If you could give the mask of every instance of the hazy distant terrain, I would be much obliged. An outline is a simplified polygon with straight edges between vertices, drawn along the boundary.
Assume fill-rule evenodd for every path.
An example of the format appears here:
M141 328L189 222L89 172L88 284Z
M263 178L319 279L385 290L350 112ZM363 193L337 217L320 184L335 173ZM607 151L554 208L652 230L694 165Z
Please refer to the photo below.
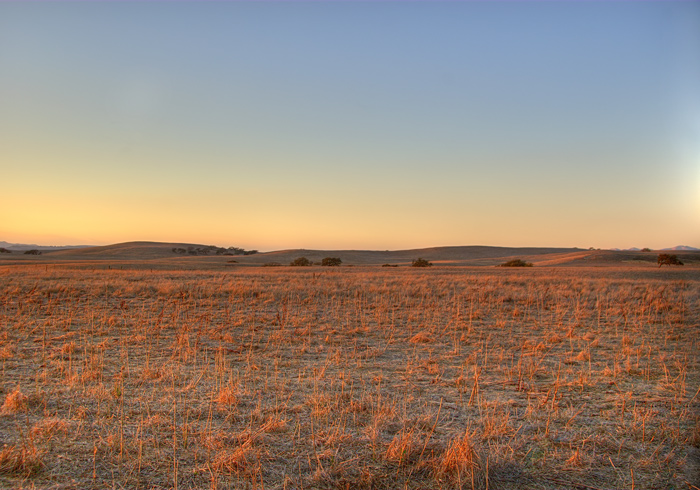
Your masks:
M86 245L71 245L51 246L31 244L25 244L11 243L4 241L0 241L0 248L4 248L9 250L14 251L22 252L28 250L53 251L68 249L83 248L88 246Z
M410 266L414 259L423 258L438 266L496 266L513 259L522 259L536 266L591 266L634 265L655 266L659 251L609 250L592 250L576 248L535 247L457 246L390 251L362 250L322 250L294 249L244 255L218 255L214 254L193 256L186 253L178 253L173 250L200 250L215 247L198 244L150 242L143 241L82 248L55 249L44 247L40 256L30 256L19 253L0 254L0 263L33 261L52 262L92 261L103 262L115 261L119 263L134 261L161 267L189 268L206 266L211 268L241 266L287 265L296 258L304 257L317 264L327 257L340 257L343 266L379 266L383 265ZM700 264L700 250L679 250L673 252L687 265Z

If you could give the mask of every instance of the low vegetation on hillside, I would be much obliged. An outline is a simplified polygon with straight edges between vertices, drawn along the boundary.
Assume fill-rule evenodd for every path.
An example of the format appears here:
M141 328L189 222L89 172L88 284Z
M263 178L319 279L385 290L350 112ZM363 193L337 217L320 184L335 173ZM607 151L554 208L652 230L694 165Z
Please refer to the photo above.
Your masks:
M297 267L305 267L313 265L312 261L305 257L300 257L293 260L290 264L290 266Z
M422 258L419 258L412 261L412 267L431 267L433 264L427 260Z
M500 267L531 267L534 265L530 262L527 262L521 259L513 259L501 264L500 263Z
M256 250L247 250L236 247L230 247L226 248L214 246L188 246L187 248L177 247L172 248L172 252L176 254L201 256L214 255L234 256L237 255L252 255L259 252Z
M327 257L323 259L322 260L321 265L324 266L339 266L342 264L342 260L340 258L334 257Z
M663 265L670 265L668 266L675 265L680 266L684 265L683 262L678 259L677 255L673 254L659 254L657 260L659 267Z

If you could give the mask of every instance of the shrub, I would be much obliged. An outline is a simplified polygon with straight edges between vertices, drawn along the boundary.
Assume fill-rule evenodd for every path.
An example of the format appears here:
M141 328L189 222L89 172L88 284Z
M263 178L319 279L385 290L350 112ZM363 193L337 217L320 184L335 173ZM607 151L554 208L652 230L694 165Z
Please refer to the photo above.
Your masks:
M321 265L324 266L340 266L342 262L343 261L339 258L335 257L327 257L323 259L322 258Z
M0 247L0 253L12 253L12 251L3 247Z
M675 254L659 254L657 260L659 267L663 265L676 265L680 266L684 265L682 261L679 260Z
M382 267L398 267L398 265L396 264L391 264L385 263L387 264L383 264Z
M520 259L514 259L509 261L508 261L500 265L502 267L532 267L533 265L532 263L524 261Z
M427 260L422 258L418 258L418 259L412 261L412 267L429 267L433 265L432 263Z
M299 257L290 263L290 266L299 266L297 267L311 266L312 262L308 259L305 257Z
M647 247L645 247L641 249L641 252L651 252L651 249Z
M28 250L24 252L24 254L31 255L41 255L42 252L38 250L34 249L30 250Z

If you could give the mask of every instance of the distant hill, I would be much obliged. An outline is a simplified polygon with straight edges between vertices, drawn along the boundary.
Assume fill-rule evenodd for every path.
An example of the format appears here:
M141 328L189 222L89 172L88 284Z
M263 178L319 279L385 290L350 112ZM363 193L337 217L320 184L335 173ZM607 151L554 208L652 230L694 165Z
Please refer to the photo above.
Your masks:
M95 246L50 252L50 256L61 257L111 258L148 259L153 259L174 257L179 256L173 252L173 249L193 247L197 248L204 247L204 245L185 243L171 243L140 241L135 241L103 246Z
M23 244L11 243L4 241L0 241L0 248L3 248L14 251L23 252L27 250L54 251L89 247L89 245L75 245L53 246L47 246L32 244Z
M478 246L453 246L449 247L433 247L429 248L389 251L349 250L314 250L302 249L286 250L264 253L244 258L246 263L267 263L276 262L285 265L299 257L305 257L314 262L319 262L326 257L340 257L344 264L367 265L381 265L385 264L402 265L410 265L412 261L418 258L423 258L432 262L436 265L496 265L510 258L528 258L586 252L581 249L571 248L521 248Z
M654 252L633 251L595 250L575 248L464 246L436 247L417 249L386 251L366 250L325 250L295 249L234 256L219 254L231 250L209 245L139 241L102 246L58 249L44 248L42 256L32 257L16 254L0 254L0 259L29 260L85 261L148 262L158 261L163 266L170 264L177 267L206 267L239 266L286 265L300 257L305 257L315 263L320 263L325 257L336 257L341 259L342 265L371 266L391 265L408 266L417 258L423 258L438 266L496 266L513 259L518 259L530 262L535 266L556 267L636 265L648 266L656 264L658 254ZM700 264L700 250L694 249L673 250L686 265Z
M456 246L392 251L350 250L319 250L299 249L275 251L250 255L237 255L228 259L234 259L241 264L262 265L269 263L287 264L296 258L303 256L314 262L319 262L326 257L340 257L344 264L364 265L409 264L416 258L425 258L436 264L455 265L494 265L511 258L524 258L532 261L533 258L550 259L564 255L590 253L581 249L571 248L519 248L480 246ZM127 259L131 260L148 259L189 259L190 255L174 252L174 250L207 248L208 246L199 244L150 242L129 242L103 246L76 248L44 252L44 256L66 259ZM208 258L227 258L210 254Z
M658 250L663 251L700 251L700 249L688 246L679 245L674 247L658 249ZM642 249L635 247L624 249L614 248L609 250L618 251L642 251ZM652 253L655 249L651 249Z
M284 265L299 257L305 257L314 262L319 262L325 257L339 257L345 264L362 265L409 265L417 258L427 259L437 266L495 266L514 259L520 259L532 263L536 266L605 266L631 264L656 264L658 254L638 251L587 250L575 248L518 248L479 246L464 246L460 247L445 247L392 251L368 251L346 250L329 251L297 249L264 253L237 259L241 263L261 264L268 263L278 263ZM679 258L688 264L700 262L700 252L679 251Z

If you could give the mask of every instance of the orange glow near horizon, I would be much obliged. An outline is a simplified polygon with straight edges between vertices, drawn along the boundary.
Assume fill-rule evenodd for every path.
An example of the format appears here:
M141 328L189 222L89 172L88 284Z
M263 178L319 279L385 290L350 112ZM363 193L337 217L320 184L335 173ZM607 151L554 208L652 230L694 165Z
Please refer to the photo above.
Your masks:
M566 206L549 208L546 202L525 209L513 204L483 202L482 208L493 207L490 213L480 210L479 202L460 201L453 198L430 202L401 199L397 196L383 196L346 206L343 196L323 202L295 200L289 195L272 195L251 209L236 210L241 204L229 204L225 195L182 201L172 196L155 200L147 196L125 200L118 196L109 196L99 200L83 195L64 196L48 195L17 208L7 216L0 230L2 241L51 245L90 244L98 245L140 240L182 243L199 243L267 250L294 248L340 249L403 249L458 245L594 247L609 248L644 247L658 248L685 244L694 246L690 229L685 241L668 244L664 235L671 236L684 218L680 212L677 220L665 219L652 212L646 217L637 218L633 215L620 219L621 208L613 213L601 206L597 211L590 207L576 215ZM648 227L650 235L630 244L628 237L639 227ZM8 196L17 202L20 196ZM388 198L393 204L383 204Z
M308 4L256 2L0 2L0 89L3 97L0 123L4 213L0 225L0 241L54 245L115 243L138 240L213 244L263 250L290 248L347 249L398 249L458 245L628 248L700 246L700 169L698 142L700 103L700 2L414 2L321 2Z

